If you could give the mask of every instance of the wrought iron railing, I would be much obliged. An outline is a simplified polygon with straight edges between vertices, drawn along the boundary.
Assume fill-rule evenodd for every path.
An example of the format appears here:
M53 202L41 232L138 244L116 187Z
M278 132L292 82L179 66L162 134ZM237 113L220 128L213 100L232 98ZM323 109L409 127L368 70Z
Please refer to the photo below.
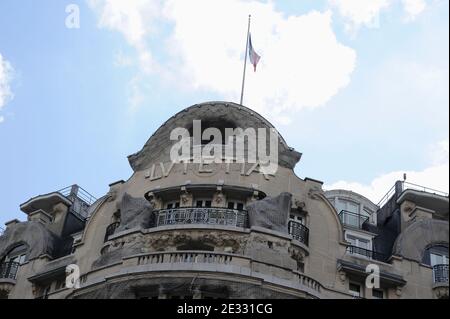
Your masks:
M295 239L307 245L309 244L309 230L307 227L300 223L295 221L289 221L288 226L289 234Z
M222 264L231 264L233 260L234 256L231 254L220 253L216 252L198 251L179 251L175 252L160 252L139 256L138 261L138 265L149 264L176 263L199 263Z
M349 254L362 256L367 258L370 259L385 262L388 260L388 256L385 254L355 246L347 246L347 251Z
M108 241L109 237L114 234L117 228L119 227L120 223L121 222L115 222L111 224L106 228L106 230L104 240L104 242Z
M361 214L360 213L356 213L344 210L343 210L339 213L339 217L343 225L349 226L357 228L362 228L362 226L365 222L369 220L369 217Z
M177 225L195 224L216 225L225 225L245 228L248 224L248 216L246 211L221 208L207 208L185 207L187 208L166 209L157 211L156 226Z
M16 279L17 272L20 265L19 263L10 261L8 262L0 263L0 279Z
M449 196L449 194L445 192L427 187L404 181L397 181L395 185L388 191L378 203L377 206L381 208L383 206L393 197L396 192L402 192L408 189L415 190L447 197ZM398 193L397 196L401 195Z
M433 282L436 283L448 283L449 281L449 265L447 264L440 264L433 266Z
M65 197L71 198L69 197L74 196L75 196L85 202L86 204L91 205L97 200L95 197L79 186L77 185L73 185L62 189L58 191L56 191Z

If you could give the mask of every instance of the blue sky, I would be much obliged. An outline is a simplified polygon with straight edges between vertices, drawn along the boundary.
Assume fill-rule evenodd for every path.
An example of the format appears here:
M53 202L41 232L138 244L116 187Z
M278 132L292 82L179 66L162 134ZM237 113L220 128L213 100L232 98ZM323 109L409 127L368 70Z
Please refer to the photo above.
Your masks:
M230 0L160 1L145 0L127 1L62 1L2 0L0 4L0 199L0 224L14 218L25 219L18 206L31 197L77 183L98 197L105 194L109 183L130 177L131 172L126 156L139 150L154 131L174 113L193 104L210 100L238 100L244 52L247 15L252 14L252 39L255 50L263 57L256 73L249 69L245 105L258 111L273 122L291 146L304 154L296 169L298 176L323 180L328 188L350 188L377 201L405 171L409 181L448 191L449 35L448 1L403 0L257 1ZM76 3L80 13L80 28L66 28L66 7Z

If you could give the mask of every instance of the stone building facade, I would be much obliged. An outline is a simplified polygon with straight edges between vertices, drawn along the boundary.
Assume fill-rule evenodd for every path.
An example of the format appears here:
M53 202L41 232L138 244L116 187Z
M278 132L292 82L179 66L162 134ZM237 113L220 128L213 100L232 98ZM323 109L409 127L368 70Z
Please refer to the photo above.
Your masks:
M112 183L107 194L97 199L76 185L63 190L31 198L19 207L27 216L26 222L10 221L0 237L0 298L336 298L340 299L351 298L448 298L448 276L449 206L448 195L401 181L397 182L378 206L357 193L341 190L324 191L320 181L296 176L293 170L302 155L289 147L282 137L278 136L278 171L274 174L263 174L257 164L232 162L208 163L172 163L170 153L174 142L170 140L171 132L178 127L191 131L193 120L202 120L204 128L274 128L268 121L250 109L233 103L209 102L190 107L173 116L156 131L139 152L128 157L133 173L129 180ZM371 273L368 269L374 269L380 284L375 287L366 285L366 280ZM75 285L66 286L67 275L73 276Z

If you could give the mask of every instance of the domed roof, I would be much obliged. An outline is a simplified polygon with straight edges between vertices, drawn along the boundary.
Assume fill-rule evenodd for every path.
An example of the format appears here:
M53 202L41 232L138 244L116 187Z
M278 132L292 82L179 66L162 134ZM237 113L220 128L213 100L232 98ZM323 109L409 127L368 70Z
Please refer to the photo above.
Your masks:
M194 120L200 120L204 123L208 123L208 127L215 127L220 126L245 129L250 128L262 128L273 129L274 127L269 121L256 112L244 106L230 102L204 102L206 103L197 104L187 108L174 115L162 125L158 129L149 139L144 146L142 150L128 157L130 164L134 171L138 171L146 169L156 162L164 162L169 160L170 146L175 142L170 139L170 134L173 129L181 127L191 130ZM278 155L279 161L279 165L288 168L294 168L295 164L300 160L301 154L289 147L280 134L279 136Z

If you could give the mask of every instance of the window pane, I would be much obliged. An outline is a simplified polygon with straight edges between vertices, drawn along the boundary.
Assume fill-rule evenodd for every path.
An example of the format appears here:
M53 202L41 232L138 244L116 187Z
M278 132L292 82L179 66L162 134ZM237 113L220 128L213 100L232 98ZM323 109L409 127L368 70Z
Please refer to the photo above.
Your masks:
M356 296L360 296L360 285L351 283L350 282L349 289L352 294Z
M383 299L384 297L384 292L382 290L374 289L373 288L372 293L373 297L379 299Z

